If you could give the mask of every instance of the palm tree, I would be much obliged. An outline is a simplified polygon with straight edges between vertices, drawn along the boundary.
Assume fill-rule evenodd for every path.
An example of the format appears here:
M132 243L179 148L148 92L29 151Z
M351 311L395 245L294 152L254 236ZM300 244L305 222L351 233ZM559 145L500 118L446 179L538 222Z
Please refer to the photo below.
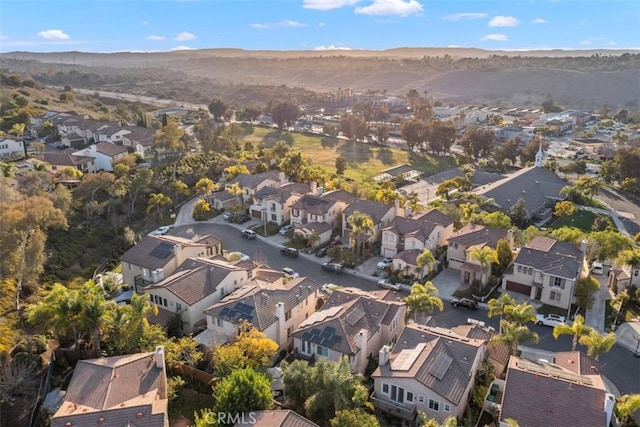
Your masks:
M478 261L482 267L482 275L481 282L483 286L487 283L488 274L490 271L491 264L497 262L497 255L495 250L489 247L485 246L486 247L474 247L470 253L471 259Z
M413 317L416 321L418 314L431 312L437 307L441 312L444 307L441 299L437 296L438 290L432 282L428 281L423 285L418 283L413 284L410 295L404 299L408 307L407 314L409 318Z
M458 421L456 417L452 416L447 417L442 423L438 422L435 418L428 419L424 412L420 411L418 416L420 419L418 424L422 427L458 427Z
M154 209L156 209L156 213L159 214L161 209L165 206L169 206L172 202L171 198L170 198L162 193L152 193L149 198L148 202L147 211L147 215Z
M99 353L100 349L100 331L105 329L111 324L112 316L116 309L116 304L112 301L106 301L101 289L92 282L90 282L83 288L83 327L88 331L91 336L92 348Z
M560 191L560 194L564 196L570 201L575 201L575 198L581 195L582 194L580 190L580 189L575 186L567 185L568 186L564 186Z
M601 334L593 329L590 334L579 338L579 343L587 347L588 351L588 355L598 361L601 354L608 352L616 342L617 338L616 334L613 332L606 334Z
M636 249L629 249L620 252L616 260L616 264L623 266L627 266L632 267L640 266L640 250Z
M525 303L515 305L507 306L505 309L505 313L506 317L509 321L521 326L523 326L528 322L536 322L536 310L531 304Z
M364 255L364 249L366 241L365 237L373 236L375 233L374 223L371 217L367 214L359 211L355 211L347 218L347 222L351 228L350 237L354 239L355 243L355 246L359 246L360 242L362 243L361 254Z
M640 409L640 394L634 394L632 395L624 395L618 398L616 404L615 409L616 415L622 426L631 425L637 425L630 422L633 421L634 414Z
M508 307L516 305L515 300L507 293L502 293L499 298L495 299L495 298L488 301L489 311L487 315L490 318L494 316L500 316L500 321L502 321L503 317L506 313L507 306ZM498 332L501 333L501 328Z
M315 229L313 229L307 238L307 242L310 247L314 248L317 243L320 239L320 235L318 233Z
M572 347L571 351L575 351L580 338L589 335L593 329L589 326L585 324L585 318L581 315L577 315L574 320L572 325L564 324L559 324L554 327L553 332L553 337L557 340L559 336L564 334L573 336L572 341Z
M492 337L489 343L494 345L498 343L507 345L511 348L510 355L517 355L517 349L519 344L525 342L532 342L536 343L539 341L539 337L537 333L530 331L528 327L502 319L500 323L501 333Z
M420 278L423 279L425 274L424 269L425 267L429 267L429 271L431 271L436 262L435 258L431 250L425 248L420 255L417 256L416 260L416 264L420 271Z

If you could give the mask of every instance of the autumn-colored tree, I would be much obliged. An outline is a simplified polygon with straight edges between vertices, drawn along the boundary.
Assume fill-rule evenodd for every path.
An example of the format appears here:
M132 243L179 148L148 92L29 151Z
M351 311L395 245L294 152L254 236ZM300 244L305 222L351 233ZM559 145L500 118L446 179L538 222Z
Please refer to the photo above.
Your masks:
M554 211L554 215L558 217L567 217L573 215L577 210L575 204L569 201L563 201L556 203Z

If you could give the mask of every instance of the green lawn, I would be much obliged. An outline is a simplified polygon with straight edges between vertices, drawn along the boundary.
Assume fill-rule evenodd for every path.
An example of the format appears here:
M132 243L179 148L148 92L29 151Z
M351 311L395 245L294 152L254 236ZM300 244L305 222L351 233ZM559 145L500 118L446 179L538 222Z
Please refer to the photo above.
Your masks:
M330 172L335 172L335 159L339 156L343 156L348 160L349 166L344 176L351 179L359 179L363 177L372 177L381 171L397 165L410 164L417 170L430 174L455 165L455 160L451 157L440 158L416 153L410 160L408 151L370 144L352 143L334 138L287 132L266 128L254 127L247 128L240 145L250 142L256 145L263 142L266 147L271 147L281 141L290 146L293 150L297 150L307 155L312 159L312 163L323 167Z
M556 229L560 228L564 226L574 227L586 232L590 232L593 224L598 215L592 212L584 210L578 210L575 214L567 217L558 218L557 220L550 225L550 228ZM615 225L612 220L609 219L611 226L615 228Z

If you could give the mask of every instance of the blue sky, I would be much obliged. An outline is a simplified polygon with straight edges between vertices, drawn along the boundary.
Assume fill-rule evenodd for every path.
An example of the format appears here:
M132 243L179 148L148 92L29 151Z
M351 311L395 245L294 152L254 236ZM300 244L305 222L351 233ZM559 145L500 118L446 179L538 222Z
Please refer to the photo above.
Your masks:
M492 1L422 0L152 0L133 1L113 0L1 0L0 5L0 51L27 51L52 52L73 50L95 52L138 51L162 51L210 48L239 48L256 50L386 49L400 47L475 47L487 49L613 49L640 48L640 0L496 0Z

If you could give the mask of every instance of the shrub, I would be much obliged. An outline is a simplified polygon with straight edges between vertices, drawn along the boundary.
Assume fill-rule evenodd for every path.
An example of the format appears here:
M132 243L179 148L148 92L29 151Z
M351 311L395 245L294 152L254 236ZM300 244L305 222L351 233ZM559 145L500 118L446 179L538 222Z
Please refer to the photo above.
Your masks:
M23 340L19 342L13 350L12 355L22 352L33 354L40 354L44 353L47 349L47 341L45 336L41 335L34 335Z

